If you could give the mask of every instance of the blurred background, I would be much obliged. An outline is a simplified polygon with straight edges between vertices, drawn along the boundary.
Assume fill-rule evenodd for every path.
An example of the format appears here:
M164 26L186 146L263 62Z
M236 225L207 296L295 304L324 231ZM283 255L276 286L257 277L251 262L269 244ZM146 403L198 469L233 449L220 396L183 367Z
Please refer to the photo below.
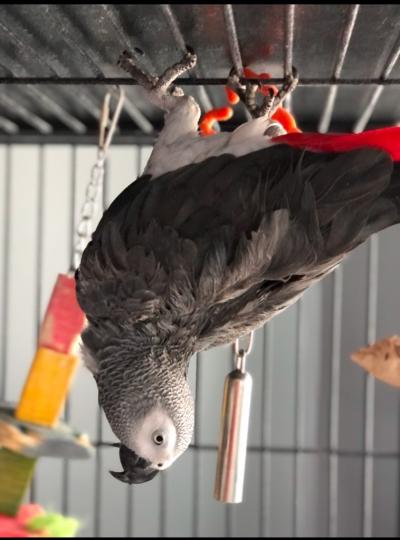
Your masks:
M66 272L71 264L75 230L91 170L95 161L99 111L105 93L116 77L126 77L115 65L121 50L138 47L144 51L143 65L156 73L178 60L186 42L199 54L198 68L190 74L193 84L184 88L200 101L203 111L226 103L223 85L213 80L226 77L232 65L247 65L281 79L295 64L303 81L289 103L302 130L355 131L399 123L399 108L400 6L391 5L1 5L0 12L0 400L17 402L35 351L38 330L58 272ZM350 360L350 354L370 342L400 332L399 226L377 235L350 255L339 269L308 291L300 301L257 332L254 350L247 363L254 380L244 503L227 506L212 500L224 376L232 369L232 350L226 346L192 358L190 378L197 404L195 434L192 447L168 470L145 485L128 486L113 479L108 470L120 470L118 450L107 445L116 441L97 405L97 388L89 372L80 367L63 416L75 427L89 434L97 451L90 461L40 458L28 498L50 509L80 517L83 536L400 536L399 490L400 410L399 391L371 378ZM145 102L138 86L125 85L127 100L107 163L103 199L104 208L143 171L163 115ZM238 105L233 120L220 128L229 130L245 119L244 110ZM196 84L198 77L210 84Z

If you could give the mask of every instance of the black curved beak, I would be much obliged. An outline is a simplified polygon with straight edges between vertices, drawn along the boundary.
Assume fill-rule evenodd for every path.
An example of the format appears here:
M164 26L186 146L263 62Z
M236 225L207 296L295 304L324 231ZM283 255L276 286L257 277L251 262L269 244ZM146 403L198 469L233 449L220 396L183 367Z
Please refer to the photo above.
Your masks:
M113 446L119 446L119 453L121 464L124 470L120 472L110 471L111 475L119 480L131 484L139 484L147 482L154 478L160 470L151 468L151 463L140 457L133 451L123 445L117 444Z

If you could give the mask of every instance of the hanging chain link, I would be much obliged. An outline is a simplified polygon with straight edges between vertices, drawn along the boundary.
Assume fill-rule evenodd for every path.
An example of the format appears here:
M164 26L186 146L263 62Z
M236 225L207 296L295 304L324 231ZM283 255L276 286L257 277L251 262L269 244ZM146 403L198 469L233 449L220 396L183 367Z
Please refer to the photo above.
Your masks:
M99 137L99 141L96 162L92 168L90 180L87 186L85 194L85 199L80 212L80 217L76 231L76 241L74 246L73 261L73 269L74 271L79 267L83 252L90 240L94 229L94 220L99 208L99 201L103 188L105 168L104 167L108 149L115 131L122 108L124 99L124 93L122 89L118 87L118 101L114 115L110 121L110 103L112 92L108 92L104 99L100 120ZM110 124L109 130L107 132L107 124Z
M233 345L234 352L235 356L234 360L235 368L243 372L245 371L246 358L250 353L252 349L254 341L254 330L247 337L248 342L246 349L240 348L240 338L236 339L235 343Z

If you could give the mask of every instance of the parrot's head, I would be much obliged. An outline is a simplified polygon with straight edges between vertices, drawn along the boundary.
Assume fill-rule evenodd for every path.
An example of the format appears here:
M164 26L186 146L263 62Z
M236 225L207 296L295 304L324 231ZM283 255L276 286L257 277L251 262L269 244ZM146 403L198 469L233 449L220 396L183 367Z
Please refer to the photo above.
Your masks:
M123 468L123 472L110 472L113 476L127 483L141 483L149 481L161 470L168 468L189 446L192 436L194 424L194 404L187 378L187 369L190 356L184 357L161 348L155 348L139 354L134 350L128 350L117 347L106 347L95 359L91 350L84 346L83 355L86 366L92 371L98 386L100 404L114 433L120 441L120 460Z

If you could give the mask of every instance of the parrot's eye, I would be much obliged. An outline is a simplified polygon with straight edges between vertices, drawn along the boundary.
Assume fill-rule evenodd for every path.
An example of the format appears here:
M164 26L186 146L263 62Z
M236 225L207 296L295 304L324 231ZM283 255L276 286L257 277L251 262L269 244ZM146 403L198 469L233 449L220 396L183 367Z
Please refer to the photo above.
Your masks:
M159 432L155 432L153 435L153 440L156 445L159 445L163 444L164 440L164 435Z

